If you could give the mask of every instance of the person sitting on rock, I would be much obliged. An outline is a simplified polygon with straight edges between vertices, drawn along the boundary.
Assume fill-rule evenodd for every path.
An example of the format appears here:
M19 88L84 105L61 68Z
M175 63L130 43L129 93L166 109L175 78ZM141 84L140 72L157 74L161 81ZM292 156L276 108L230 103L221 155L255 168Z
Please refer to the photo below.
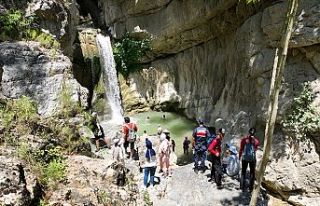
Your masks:
M157 164L156 153L154 149L152 147L152 142L148 139L146 139L146 146L147 148L145 156L146 160L144 166L144 183L145 187L148 187L148 185L154 186L154 178L156 170ZM149 174L150 176L150 183L149 180Z

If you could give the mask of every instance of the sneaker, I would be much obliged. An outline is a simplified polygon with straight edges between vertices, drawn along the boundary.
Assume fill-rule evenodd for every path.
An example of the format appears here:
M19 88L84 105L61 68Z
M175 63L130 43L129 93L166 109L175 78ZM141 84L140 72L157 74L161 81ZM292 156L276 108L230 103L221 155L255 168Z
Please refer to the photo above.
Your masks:
M217 188L219 190L223 189L222 185L218 185Z
M213 180L211 177L208 181L208 182L212 182Z

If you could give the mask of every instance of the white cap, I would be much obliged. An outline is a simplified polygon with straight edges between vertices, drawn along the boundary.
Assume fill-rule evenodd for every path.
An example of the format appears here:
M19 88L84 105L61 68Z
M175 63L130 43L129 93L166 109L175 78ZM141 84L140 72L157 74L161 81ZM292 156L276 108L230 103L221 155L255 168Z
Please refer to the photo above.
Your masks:
M161 133L160 137L160 141L162 141L166 139L166 135L163 133Z

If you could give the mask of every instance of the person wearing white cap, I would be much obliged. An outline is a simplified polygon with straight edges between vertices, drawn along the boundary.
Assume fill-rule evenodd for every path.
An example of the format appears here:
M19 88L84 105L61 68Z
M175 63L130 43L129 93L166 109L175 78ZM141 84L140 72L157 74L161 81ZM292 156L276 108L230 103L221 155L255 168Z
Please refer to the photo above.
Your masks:
M170 173L169 169L170 163L169 164L171 150L170 149L170 143L167 139L165 134L163 132L160 136L160 142L161 142L159 147L160 165L160 172L163 172L163 170L165 167L164 176L168 176Z
M161 134L163 131L163 130L160 124L159 123L157 130L157 134L159 138Z
M112 148L113 160L124 163L124 151L121 144L121 138L116 138L114 139L113 140L113 146ZM119 136L118 134L117 137Z
M232 145L228 144L227 145L226 154L224 158L223 159L223 166L226 174L231 177L234 177L239 175L240 167L240 162L237 156L238 153L236 147Z

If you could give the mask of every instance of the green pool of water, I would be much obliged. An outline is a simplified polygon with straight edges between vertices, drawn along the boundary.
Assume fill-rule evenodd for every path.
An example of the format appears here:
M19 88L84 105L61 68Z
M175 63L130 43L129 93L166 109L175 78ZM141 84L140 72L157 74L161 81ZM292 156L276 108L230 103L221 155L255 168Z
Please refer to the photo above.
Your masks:
M176 146L176 153L179 159L184 157L183 152L183 141L186 135L190 141L192 137L192 130L196 125L195 123L185 117L182 116L175 113L163 112L146 112L142 113L139 113L132 116L133 121L137 123L138 127L138 135L142 135L145 129L149 135L156 134L159 123L163 129L169 130L171 138L175 140ZM162 116L165 115L165 118Z

